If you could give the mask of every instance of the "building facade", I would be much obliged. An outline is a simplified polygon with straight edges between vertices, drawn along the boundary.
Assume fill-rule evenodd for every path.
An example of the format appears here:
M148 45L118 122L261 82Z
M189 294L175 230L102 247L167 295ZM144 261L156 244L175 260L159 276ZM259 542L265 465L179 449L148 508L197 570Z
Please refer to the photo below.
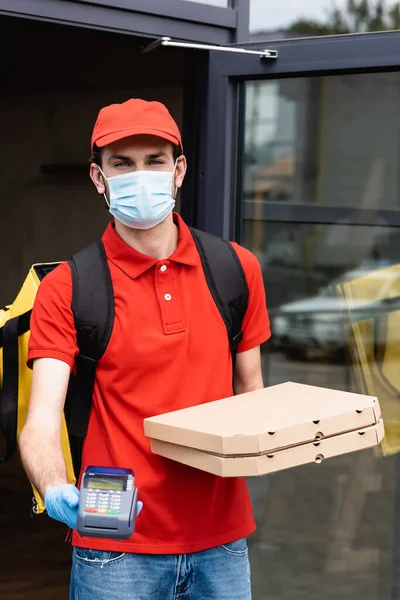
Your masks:
M289 380L339 389L361 391L343 330L343 306L335 291L339 284L400 262L400 31L322 36L296 34L288 25L291 1L253 0L0 0L1 81L0 112L2 147L0 198L3 208L0 226L1 304L12 301L31 263L63 259L100 235L109 218L88 179L89 137L99 107L133 97L164 101L182 129L189 171L177 206L187 223L242 243L256 254L262 266L274 337L261 351L266 386ZM393 600L400 598L400 519L399 515L400 469L396 454L377 458L373 452L363 452L330 461L321 467L304 467L249 482L258 528L250 540L254 600L338 599ZM67 598L69 549L62 541L63 528L42 518L28 520L30 491L17 460L0 466L0 520L4 537L0 549L0 598ZM181 45L162 45L164 36ZM400 389L400 376L394 375L393 388ZM382 299L382 287L371 300ZM315 3L318 16L324 2Z

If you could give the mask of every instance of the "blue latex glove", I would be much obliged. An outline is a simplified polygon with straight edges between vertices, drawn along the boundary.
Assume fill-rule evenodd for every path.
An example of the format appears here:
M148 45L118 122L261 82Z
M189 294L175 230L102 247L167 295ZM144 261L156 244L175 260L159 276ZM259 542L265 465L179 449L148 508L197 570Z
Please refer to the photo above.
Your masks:
M80 492L74 485L68 484L57 486L49 488L45 495L45 504L48 515L54 519L64 523L72 529L76 529L77 525L77 520Z

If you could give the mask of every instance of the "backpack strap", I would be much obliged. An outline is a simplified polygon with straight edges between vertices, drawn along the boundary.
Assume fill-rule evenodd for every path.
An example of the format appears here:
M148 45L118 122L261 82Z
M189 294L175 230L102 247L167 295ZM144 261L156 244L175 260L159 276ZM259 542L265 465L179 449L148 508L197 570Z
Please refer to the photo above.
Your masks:
M3 456L0 456L0 462L4 462L11 459L16 450L17 440L18 408L19 364L18 336L29 330L29 324L30 310L26 328L26 319L18 316L7 321L1 329L2 344L3 350L3 380L1 393L0 410L0 427L5 439L5 452Z
M209 289L225 324L227 330L232 358L233 369L235 368L237 349L239 344L243 337L242 324L247 309L249 293L247 282L243 268L236 252L231 244L223 239L205 232L190 228L194 240L199 253Z
M29 331L30 327L30 321L32 310L32 308L19 316L15 317L9 320L16 320L17 324L17 335L20 336ZM3 348L4 330L5 325L0 328L0 348Z
M98 362L105 352L113 329L115 308L113 287L110 273L103 244L99 242L85 248L71 257L69 261L72 277L72 310L74 315L79 353L75 360L76 373L72 378L65 406L65 411L71 447L71 454L77 479L80 472L83 442L86 435L89 421L96 368Z

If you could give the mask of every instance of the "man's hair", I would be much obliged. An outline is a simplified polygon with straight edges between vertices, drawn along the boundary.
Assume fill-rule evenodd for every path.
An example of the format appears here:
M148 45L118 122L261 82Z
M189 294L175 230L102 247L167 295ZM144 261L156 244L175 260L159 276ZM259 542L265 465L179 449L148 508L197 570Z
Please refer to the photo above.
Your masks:
M101 167L102 167L102 160L101 156L102 152L102 149L100 148L95 144L94 143L92 154L89 160L90 164L95 164ZM173 156L174 162L182 155L182 151L178 145L172 144L173 150Z
M95 144L94 143L92 153L89 160L90 164L95 164L101 167L102 165L101 153L101 149Z

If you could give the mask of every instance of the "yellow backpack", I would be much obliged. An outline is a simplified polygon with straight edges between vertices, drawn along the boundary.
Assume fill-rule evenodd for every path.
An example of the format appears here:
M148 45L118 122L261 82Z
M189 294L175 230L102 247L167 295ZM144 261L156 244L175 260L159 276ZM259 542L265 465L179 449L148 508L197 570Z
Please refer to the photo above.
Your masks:
M350 355L355 371L360 392L378 397L385 423L385 437L380 447L383 456L400 452L400 284L400 265L396 265L376 270L354 280L345 282L338 287L338 292L347 302L349 319L347 327Z
M31 311L38 287L44 276L56 267L58 263L33 265L28 274L22 287L13 304L0 312L0 382L2 394L0 406L1 412L0 424L5 438L6 446L5 454L0 460L5 461L12 457L16 448L16 442L26 419L30 397L31 381L31 371L26 365L29 336L29 323ZM65 419L63 416L62 427L62 447L69 481L75 484L75 480ZM43 500L36 489L32 485L34 496L34 511L41 514L45 509Z
M79 477L83 444L89 420L93 387L97 362L105 351L112 331L114 319L114 297L111 278L102 242L90 246L75 255L68 261L71 269L73 292L72 309L74 314L79 353L75 361L75 372L71 377L62 420L61 441L68 481L74 485ZM30 398L31 382L31 370L26 366L30 327L30 316L38 288L44 277L60 263L33 264L21 289L12 305L0 311L0 429L5 439L5 453L0 458L0 463L8 460L14 455L17 445L17 440L26 420ZM32 483L33 495L33 511L37 514L44 513L45 507L43 499Z

